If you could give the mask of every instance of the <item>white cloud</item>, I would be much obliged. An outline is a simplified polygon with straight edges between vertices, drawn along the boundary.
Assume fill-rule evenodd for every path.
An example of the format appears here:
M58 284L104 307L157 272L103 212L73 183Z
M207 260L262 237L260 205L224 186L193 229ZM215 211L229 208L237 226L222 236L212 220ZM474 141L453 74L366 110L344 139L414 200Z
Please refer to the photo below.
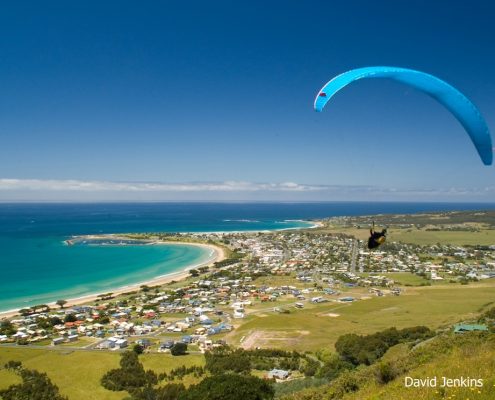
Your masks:
M39 179L5 179L0 179L0 201L165 201L169 200L176 201L214 201L218 200L279 201L463 201L468 202L473 201L492 202L495 197L495 186L481 187L407 188L358 185L325 185L301 184L292 182L272 183L258 183L239 181L185 183L127 182Z
M275 183L256 183L240 181L229 181L214 183L164 183L142 182L122 182L100 181L60 180L16 179L0 179L0 191L10 190L55 191L106 191L129 192L183 192L206 191L218 191L222 192L239 191L243 192L268 191L306 191L325 190L324 186L302 185L293 182Z

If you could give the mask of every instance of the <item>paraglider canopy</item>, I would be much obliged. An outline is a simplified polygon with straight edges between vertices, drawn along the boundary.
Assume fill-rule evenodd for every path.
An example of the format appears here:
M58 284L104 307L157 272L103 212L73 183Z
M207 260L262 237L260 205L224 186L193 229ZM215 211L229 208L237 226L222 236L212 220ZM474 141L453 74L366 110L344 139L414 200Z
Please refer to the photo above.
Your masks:
M314 107L316 111L321 111L333 95L352 82L366 78L386 78L401 82L428 94L439 102L451 112L462 125L470 137L477 150L480 157L485 165L491 165L493 160L493 153L491 137L488 127L478 108L463 94L457 89L440 79L432 75L414 70L396 67L376 66L351 70L335 77L323 86L316 97Z

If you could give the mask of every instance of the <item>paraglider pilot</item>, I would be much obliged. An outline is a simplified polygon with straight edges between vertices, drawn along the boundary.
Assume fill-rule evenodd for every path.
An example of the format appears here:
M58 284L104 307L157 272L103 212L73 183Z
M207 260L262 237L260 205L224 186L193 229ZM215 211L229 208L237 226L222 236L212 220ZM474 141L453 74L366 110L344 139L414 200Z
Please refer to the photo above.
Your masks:
M370 227L370 236L368 240L368 249L375 249L385 242L387 230L385 229L384 229L380 232L375 231L374 227L374 223L371 229Z

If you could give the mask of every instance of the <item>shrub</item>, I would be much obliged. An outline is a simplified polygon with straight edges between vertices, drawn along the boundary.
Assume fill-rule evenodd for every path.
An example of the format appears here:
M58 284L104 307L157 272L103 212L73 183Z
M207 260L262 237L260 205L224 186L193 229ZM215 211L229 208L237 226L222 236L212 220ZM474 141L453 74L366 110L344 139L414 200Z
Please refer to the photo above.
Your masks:
M178 342L174 344L174 345L171 349L171 354L174 356L185 355L187 351L187 344L180 342Z
M232 374L224 374L207 377L198 384L191 387L178 398L181 400L271 400L274 396L274 390L270 383L257 377Z
M143 346L139 344L135 344L133 347L133 351L138 355L142 354L144 350L144 347Z
M381 384L385 384L391 381L396 378L399 374L399 372L397 368L391 362L388 362L384 363L379 363L375 371L375 375L377 382Z

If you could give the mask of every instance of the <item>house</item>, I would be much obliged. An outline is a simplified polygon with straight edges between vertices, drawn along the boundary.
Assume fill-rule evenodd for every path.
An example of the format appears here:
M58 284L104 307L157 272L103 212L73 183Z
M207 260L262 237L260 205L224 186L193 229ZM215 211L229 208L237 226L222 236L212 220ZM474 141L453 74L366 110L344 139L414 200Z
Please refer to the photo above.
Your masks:
M151 341L148 339L138 339L136 342L136 343L144 348L149 348L147 347L151 346Z
M313 297L311 300L312 303L319 303L328 302L328 300L320 296L316 297Z
M218 334L222 332L221 328L217 326L218 327L211 327L207 330L207 334L209 335L213 335Z
M186 335L182 337L181 340L184 343L189 344L191 343L193 339L192 336L188 335Z
M79 336L76 334L72 334L74 335L69 335L68 337L68 341L70 342L74 342L78 340Z
M211 340L205 339L199 341L199 347L201 352L205 352L206 350L210 350L213 346L213 341Z
M119 339L115 342L115 344L116 348L120 348L120 349L124 348L128 346L128 343L127 339L123 338Z
M115 336L114 337L110 337L106 342L108 342L108 347L106 348L111 348L115 350L127 347L128 345L127 339L121 337ZM105 343L104 341L102 344Z
M472 325L466 324L459 324L454 326L454 333L460 333L476 331L487 331L488 329L486 325L476 324L470 324Z
M275 369L270 370L267 375L268 379L285 380L290 377L290 372L285 370Z
M174 346L175 342L173 340L169 340L161 344L159 350L161 351L165 351L169 350Z
M115 343L114 342L109 340L106 340L100 343L95 347L98 349L112 349L115 347Z
M52 345L57 345L62 344L65 340L65 338L61 337L57 337L59 338L54 338L52 341Z

